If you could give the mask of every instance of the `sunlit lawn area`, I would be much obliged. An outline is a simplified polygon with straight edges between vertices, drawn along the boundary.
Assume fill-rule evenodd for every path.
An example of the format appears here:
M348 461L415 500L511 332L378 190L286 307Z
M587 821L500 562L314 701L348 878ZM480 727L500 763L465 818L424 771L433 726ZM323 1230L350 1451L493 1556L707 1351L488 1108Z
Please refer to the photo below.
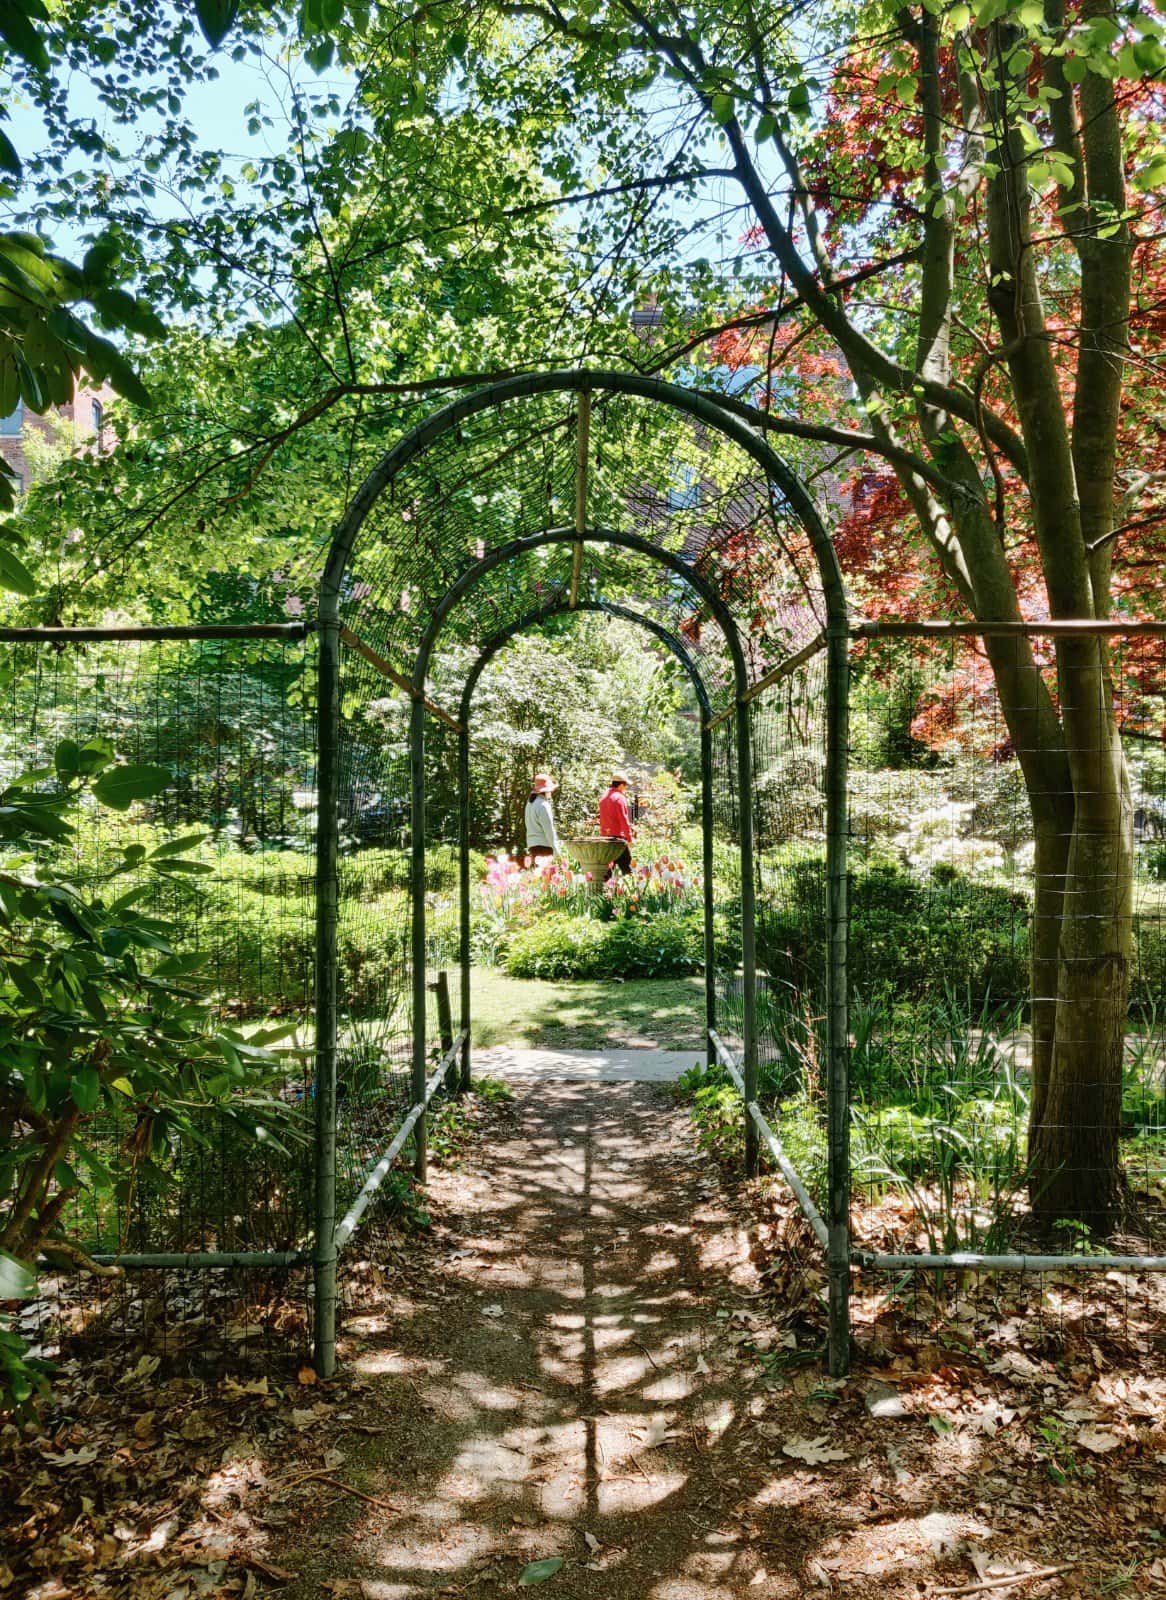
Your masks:
M702 977L613 981L547 981L515 978L492 968L475 968L472 978L473 1042L484 1046L507 1043L532 1047L595 1049L611 1046L698 1049L703 1047L704 990Z

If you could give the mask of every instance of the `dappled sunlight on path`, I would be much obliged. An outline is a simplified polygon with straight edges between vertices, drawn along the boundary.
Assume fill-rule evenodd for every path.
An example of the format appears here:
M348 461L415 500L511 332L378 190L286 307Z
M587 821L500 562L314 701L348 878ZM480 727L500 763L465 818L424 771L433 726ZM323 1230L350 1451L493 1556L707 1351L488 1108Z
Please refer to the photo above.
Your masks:
M460 1238L426 1304L413 1302L380 1334L373 1319L356 1319L355 1367L387 1387L386 1432L375 1441L365 1487L401 1509L362 1518L332 1575L350 1574L370 1600L394 1600L514 1582L529 1563L558 1555L564 1562L543 1593L711 1600L743 1591L764 1566L726 1514L740 1487L708 1453L738 1421L739 1395L715 1382L705 1355L718 1310L757 1292L741 1234L715 1199L716 1184L672 1105L641 1086L543 1083L523 1091L502 1144L480 1151L474 1171L436 1176L437 1203ZM765 1578L767 1596L798 1592Z
M777 1600L845 1591L868 1600L904 1600L957 1580L994 1534L985 1503L1012 1496L1011 1480L994 1472L988 1435L928 1428L925 1417L881 1423L865 1412L860 1378L841 1392L779 1322L782 1308L760 1289L745 1227L730 1209L679 1101L659 1085L547 1081L524 1084L463 1170L435 1170L430 1188L441 1234L346 1320L343 1373L336 1398L350 1422L341 1464L348 1491L302 1506L293 1544L272 1549L279 1566L297 1574L284 1594L391 1600L526 1593L520 1577L533 1563L556 1563L538 1590L550 1600Z

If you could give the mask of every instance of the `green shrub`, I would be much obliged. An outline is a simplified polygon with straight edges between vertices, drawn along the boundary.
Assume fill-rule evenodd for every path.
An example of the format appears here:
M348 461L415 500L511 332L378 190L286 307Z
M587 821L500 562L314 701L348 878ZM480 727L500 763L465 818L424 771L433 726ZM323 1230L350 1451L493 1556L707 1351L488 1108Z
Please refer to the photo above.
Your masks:
M1166 841L1157 840L1143 845L1139 858L1139 865L1143 876L1154 882L1166 882Z
M370 847L341 857L339 874L342 891L363 900L371 900L393 891L408 891L411 884L411 851ZM441 894L456 894L459 878L459 855L456 846L445 843L430 843L426 848L425 877L427 892ZM476 851L470 851L470 883L479 883L486 872L486 858Z
M704 947L703 923L699 914L687 913L602 921L588 917L546 917L536 924L513 934L508 943L505 968L512 976L550 979L579 978L590 979L681 976L703 967ZM722 939L729 938L722 928Z
M827 1143L822 1108L814 1098L803 1093L783 1099L784 1074L779 1064L765 1063L759 1070L759 1101L792 1164L819 1205L824 1205L827 1185ZM722 1067L701 1065L688 1070L677 1082L678 1093L692 1100L691 1114L697 1127L699 1144L728 1166L738 1167L744 1160L744 1107L740 1094Z
M548 917L540 922L513 935L510 940L506 956L506 969L512 976L547 979L600 976L605 943L616 925L587 917Z
M1029 981L1029 902L1023 893L995 884L978 883L957 873L937 873L925 884L891 862L879 861L854 873L850 893L851 918L848 962L852 987L863 993L889 992L901 999L923 999L949 988L978 1008L989 996L998 1003L1019 1002L1027 996ZM785 864L771 894L775 897L758 909L758 947L760 964L777 981L799 989L824 980L825 944L821 858L807 856Z
M1166 926L1158 917L1136 916L1134 920L1135 944L1135 958L1131 975L1130 1008L1138 1014L1151 1015L1159 1007L1166 992Z

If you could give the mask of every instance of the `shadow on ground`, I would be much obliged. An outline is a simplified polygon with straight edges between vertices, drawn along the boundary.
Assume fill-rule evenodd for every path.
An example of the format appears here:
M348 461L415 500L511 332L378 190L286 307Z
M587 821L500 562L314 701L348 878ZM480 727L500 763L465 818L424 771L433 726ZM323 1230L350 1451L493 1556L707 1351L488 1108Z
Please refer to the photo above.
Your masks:
M779 1425L755 1340L757 1287L746 1234L729 1213L674 1101L643 1086L546 1083L522 1091L505 1134L479 1155L480 1168L435 1179L438 1203L458 1241L428 1282L347 1321L346 1364L365 1379L367 1441L344 1464L349 1481L386 1504L372 1507L345 1497L297 1524L295 1547L274 1557L300 1575L286 1595L359 1594L371 1600L514 1592L529 1563L562 1558L540 1594L611 1600L717 1600L756 1595L776 1600L834 1589L830 1567L845 1564L852 1594L918 1594L918 1579L947 1565L984 1526L963 1494L966 1510L935 1503L933 1482L917 1486L892 1445L890 1460L863 1457L848 1408L838 1407L816 1364L784 1373L789 1405ZM931 1467L944 1442L915 1427L919 1453ZM807 1461L782 1453L791 1442L811 1451ZM837 1452L823 1471L814 1449Z

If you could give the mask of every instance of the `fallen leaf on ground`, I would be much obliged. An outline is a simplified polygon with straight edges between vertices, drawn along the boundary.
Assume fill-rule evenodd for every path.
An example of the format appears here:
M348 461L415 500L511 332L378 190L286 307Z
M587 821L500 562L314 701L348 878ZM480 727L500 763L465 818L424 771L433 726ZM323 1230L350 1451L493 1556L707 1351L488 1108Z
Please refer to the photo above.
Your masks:
M91 1446L85 1446L78 1449L70 1449L63 1452L44 1452L41 1459L54 1466L60 1467L79 1466L86 1465L96 1460L98 1453L96 1448Z
M551 1557L532 1563L525 1568L518 1580L519 1586L530 1586L540 1583L554 1575L563 1566L564 1557Z
M1103 1454L1120 1447L1124 1442L1122 1436L1102 1428L1082 1428L1076 1437L1076 1443L1090 1452L1096 1454Z
M811 1440L795 1438L787 1441L782 1445L782 1454L803 1461L812 1465L849 1459L849 1452L826 1446L826 1435Z

